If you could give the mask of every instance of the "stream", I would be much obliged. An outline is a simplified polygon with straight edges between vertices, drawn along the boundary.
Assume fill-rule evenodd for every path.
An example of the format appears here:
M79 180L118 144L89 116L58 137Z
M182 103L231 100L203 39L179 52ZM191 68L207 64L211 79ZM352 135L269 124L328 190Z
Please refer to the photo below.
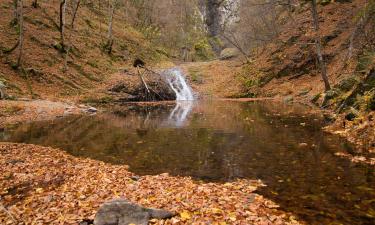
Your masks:
M291 212L299 218L311 224L373 224L375 216L375 175L373 167L336 156L336 152L353 153L354 149L348 143L336 136L325 133L321 130L325 123L322 116L310 114L311 109L302 106L264 101L260 102L206 101L179 101L147 104L129 104L119 105L108 108L106 112L93 115L68 116L50 121L33 122L7 127L0 134L0 140L10 142L29 143L60 148L75 156L91 158L114 164L128 164L132 172L141 175L158 174L166 172L176 176L190 176L203 182L228 182L237 179L261 179L266 186L256 191L279 204L283 210Z

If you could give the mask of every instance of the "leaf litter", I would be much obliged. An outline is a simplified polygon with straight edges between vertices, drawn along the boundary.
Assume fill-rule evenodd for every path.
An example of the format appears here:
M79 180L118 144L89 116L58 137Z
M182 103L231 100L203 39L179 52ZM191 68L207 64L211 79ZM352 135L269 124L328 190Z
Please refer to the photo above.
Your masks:
M160 208L176 212L176 216L167 220L151 220L149 224L215 224L219 225L230 224L302 224L294 216L279 209L277 204L253 192L263 184L258 180L248 180L244 179L226 183L206 183L194 181L189 177L174 177L167 174L163 174L152 176L143 176L136 180L132 179L136 175L128 171L128 165L113 165L90 159L74 157L58 149L34 145L3 143L0 146L0 195L1 199L0 216L0 224L77 224L81 221L94 218L96 211L103 202L116 198L124 198L147 207Z

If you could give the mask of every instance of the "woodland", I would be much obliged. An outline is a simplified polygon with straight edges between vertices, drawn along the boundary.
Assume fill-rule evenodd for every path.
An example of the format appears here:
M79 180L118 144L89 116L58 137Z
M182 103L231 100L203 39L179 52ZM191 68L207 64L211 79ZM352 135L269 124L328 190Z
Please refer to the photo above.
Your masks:
M132 224L374 224L375 214L375 0L0 0L0 224L78 224L83 225Z

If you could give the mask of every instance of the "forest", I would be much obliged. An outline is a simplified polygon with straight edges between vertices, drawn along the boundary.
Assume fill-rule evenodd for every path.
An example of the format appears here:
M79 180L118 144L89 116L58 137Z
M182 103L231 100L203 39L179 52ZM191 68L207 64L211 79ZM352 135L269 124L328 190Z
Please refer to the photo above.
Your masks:
M0 225L39 224L119 225L176 224L268 224L323 224L366 225L375 222L375 0L0 0Z

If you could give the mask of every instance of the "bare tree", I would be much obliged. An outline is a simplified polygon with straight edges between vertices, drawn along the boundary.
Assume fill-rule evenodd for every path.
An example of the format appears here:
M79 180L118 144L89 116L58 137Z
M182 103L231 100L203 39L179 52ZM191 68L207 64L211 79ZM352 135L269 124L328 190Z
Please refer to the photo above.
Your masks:
M67 1L69 0L61 0L60 3L60 40L61 48L64 52L65 48L65 38L64 34L65 30L65 19L66 9Z
M331 89L327 75L327 71L324 59L323 57L321 39L319 33L319 21L317 9L317 5L316 0L311 0L311 9L315 34L315 43L317 55L320 67L321 73L322 78L324 83L325 89L325 91L327 91Z
M19 24L18 23L19 17L19 13L18 4L19 0L13 0L14 12L14 17L11 23L13 25Z
M107 42L105 47L110 55L112 51L113 41L113 20L116 4L116 0L112 0L110 4L109 5L109 16L108 27Z
M70 32L68 36L68 41L65 51L64 60L64 64L63 71L64 73L68 71L68 60L71 49L73 44L72 42L72 38L74 30L74 23L77 13L78 9L80 5L80 0L72 0L72 19L70 25Z
M18 0L18 5L19 11L18 9L19 21L19 52L17 62L17 67L23 66L22 65L23 48L24 38L24 31L23 14L23 0Z
M73 13L71 23L71 28L74 29L74 24L76 17L81 1L79 0L73 0L72 3L72 11Z

